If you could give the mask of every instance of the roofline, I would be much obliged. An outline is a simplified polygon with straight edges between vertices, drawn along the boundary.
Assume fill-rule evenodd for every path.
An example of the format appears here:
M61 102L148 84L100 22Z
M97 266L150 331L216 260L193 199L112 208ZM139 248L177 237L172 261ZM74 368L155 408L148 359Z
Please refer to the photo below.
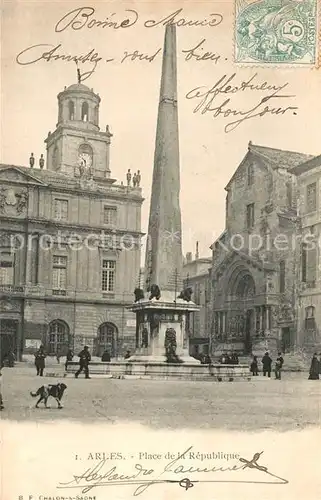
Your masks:
M228 191L230 185L234 179L236 175L236 173L240 167L244 164L250 152L250 147L248 147L248 151L246 153L244 157L235 170L232 176L225 187L225 191Z
M8 169L14 169L19 171L22 175L27 176L34 180L37 185L41 185L44 187L48 187L48 184L41 179L40 179L32 174L33 168L22 166L12 165L0 163L0 171L4 171ZM26 168L27 172L25 170Z
M291 168L291 169L288 170L295 175L300 175L318 166L321 166L321 154L319 155L314 157L301 164Z
M212 250L213 250L213 245L215 245L215 243L221 239L224 235L228 233L227 229L225 229L215 241L211 244L209 248Z
M190 260L192 261L187 262L183 265L186 265L197 262L211 262L212 260L212 258L210 257L201 257L201 258Z
M270 148L267 146L261 146L257 144L253 144L250 140L248 146L248 150L243 159L237 167L228 183L224 189L228 191L229 186L234 179L237 171L244 163L247 158L249 153L251 153L262 158L275 165L277 165L276 161L272 160L262 152L256 151L255 147L270 149L274 149L277 150L277 148ZM296 166L291 168L288 168L287 171L295 173L295 169L299 168L303 165L308 164L317 158L321 158L321 155L317 157L311 158ZM284 150L280 149L281 152L286 153L305 154L294 151ZM309 167L312 168L314 167ZM299 172L302 173L304 172Z

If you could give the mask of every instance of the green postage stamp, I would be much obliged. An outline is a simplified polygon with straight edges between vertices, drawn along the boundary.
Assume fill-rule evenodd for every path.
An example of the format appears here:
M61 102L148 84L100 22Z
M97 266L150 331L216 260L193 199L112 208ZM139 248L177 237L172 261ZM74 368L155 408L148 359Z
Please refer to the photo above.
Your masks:
M235 62L245 64L304 65L318 66L319 48L318 0L235 0L236 5L235 20Z

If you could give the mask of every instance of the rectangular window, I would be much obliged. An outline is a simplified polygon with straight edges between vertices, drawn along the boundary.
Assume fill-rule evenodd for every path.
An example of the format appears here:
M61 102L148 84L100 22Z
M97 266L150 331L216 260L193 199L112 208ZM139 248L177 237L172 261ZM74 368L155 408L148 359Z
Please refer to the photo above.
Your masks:
M280 261L280 293L284 293L285 291L285 261Z
M54 218L57 220L68 220L68 200L56 199L55 198L54 209Z
M67 257L63 256L53 256L52 282L52 286L53 290L66 290L67 276Z
M307 211L310 212L315 211L316 209L316 183L311 183L313 184L308 185L306 189L307 205Z
M301 281L307 284L308 287L313 288L315 287L317 275L317 250L315 245L311 248L307 248L306 244L302 244L301 267Z
M246 210L246 217L247 229L252 229L254 226L254 203L247 205Z
M254 171L253 164L249 164L251 165L248 165L247 174L247 180L248 186L249 186L253 185L254 181Z
M112 260L103 260L102 267L102 277L101 275L102 281L102 291L105 292L114 292L115 288L115 280L116 266L116 262Z
M314 247L307 250L307 264L306 281L309 288L313 288L316 286L317 272L317 251L316 246L312 246Z
M0 285L13 285L14 283L14 265L13 256L14 255L9 252L1 252L0 255Z
M117 213L117 209L116 207L104 206L103 217L103 223L107 225L116 225Z

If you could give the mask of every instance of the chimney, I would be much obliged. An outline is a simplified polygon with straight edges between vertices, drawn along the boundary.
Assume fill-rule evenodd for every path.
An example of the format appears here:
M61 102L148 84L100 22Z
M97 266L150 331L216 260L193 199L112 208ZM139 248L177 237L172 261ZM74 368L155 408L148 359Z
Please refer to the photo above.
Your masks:
M197 240L196 245L196 249L195 258L196 260L199 259L199 243Z
M186 262L188 263L192 262L192 252L187 252L186 257Z

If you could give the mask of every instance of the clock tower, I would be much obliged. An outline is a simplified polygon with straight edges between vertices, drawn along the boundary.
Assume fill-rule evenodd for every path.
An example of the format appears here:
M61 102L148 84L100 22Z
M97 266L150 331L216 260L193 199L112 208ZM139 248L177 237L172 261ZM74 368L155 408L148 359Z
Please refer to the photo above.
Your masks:
M53 133L49 132L45 141L47 149L47 170L64 173L70 176L86 175L95 179L110 179L109 157L110 139L112 135L106 126L106 131L102 132L99 127L99 111L100 99L99 95L94 93L92 89L79 83L70 86L58 94L58 122Z

